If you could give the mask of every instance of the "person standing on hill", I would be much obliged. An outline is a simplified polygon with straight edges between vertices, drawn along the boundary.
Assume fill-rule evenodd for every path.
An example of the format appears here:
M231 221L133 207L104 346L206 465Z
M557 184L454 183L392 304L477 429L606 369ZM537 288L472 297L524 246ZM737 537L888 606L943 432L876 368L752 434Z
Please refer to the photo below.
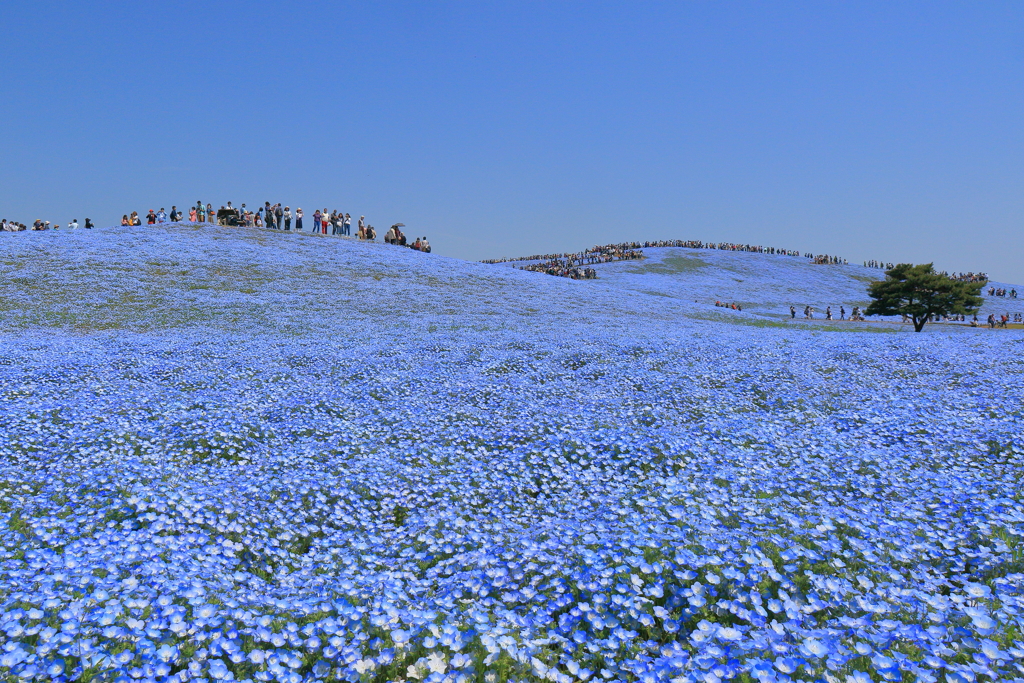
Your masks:
M313 234L320 232L321 228L321 213L319 209L316 209L313 216Z
M296 211L296 232L302 231L302 227L303 213L301 207L298 207Z
M291 231L291 225L292 215L289 207L285 206L283 211L284 225L284 231Z
M358 239L362 240L365 239L365 216L360 216L358 223Z
M283 211L281 203L276 203L274 212L276 227L279 231L282 229L282 225Z

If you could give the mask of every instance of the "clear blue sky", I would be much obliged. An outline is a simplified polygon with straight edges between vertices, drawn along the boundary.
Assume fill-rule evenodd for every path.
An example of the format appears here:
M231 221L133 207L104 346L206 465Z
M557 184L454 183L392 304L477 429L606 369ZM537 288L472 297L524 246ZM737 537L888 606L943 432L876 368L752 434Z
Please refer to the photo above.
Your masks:
M854 260L930 261L954 271L985 269L998 279L1024 283L1024 3L701 3L500 2L430 3L248 2L51 2L8 0L0 4L3 50L0 60L0 217L63 223L74 217L111 225L127 212L196 202L279 202L365 214L379 228L402 220L411 236L426 234L438 252L472 259L565 250L614 241L671 238L739 241L839 254Z

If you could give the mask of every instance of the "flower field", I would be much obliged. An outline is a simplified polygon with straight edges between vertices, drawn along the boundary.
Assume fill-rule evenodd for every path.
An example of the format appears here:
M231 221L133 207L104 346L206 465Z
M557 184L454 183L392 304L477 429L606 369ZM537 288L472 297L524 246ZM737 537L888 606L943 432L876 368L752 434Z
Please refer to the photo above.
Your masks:
M814 267L794 257L649 249L647 261L598 266L599 280L575 281L378 245L254 231L185 227L14 235L0 251L0 468L0 674L11 680L509 681L1003 681L1024 679L1024 336L934 324L919 335L886 323L817 325L782 320L789 303L863 304L867 279L880 273L853 266ZM744 299L743 313L715 309L707 298Z

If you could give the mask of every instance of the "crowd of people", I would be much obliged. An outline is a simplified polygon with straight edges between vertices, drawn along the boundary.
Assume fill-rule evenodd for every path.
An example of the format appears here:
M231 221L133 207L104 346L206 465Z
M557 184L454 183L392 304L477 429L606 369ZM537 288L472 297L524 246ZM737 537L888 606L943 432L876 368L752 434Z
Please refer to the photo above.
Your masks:
M742 311L741 305L734 303L729 303L716 300L714 305L717 307L730 308L731 310Z
M847 264L847 260L837 256L823 255L815 255L811 257L812 263L820 265L843 265Z
M864 267L880 269L885 270L891 270L895 264L872 260L868 260L863 262Z
M1001 288L989 287L988 292L989 296L1006 297L1013 298L1017 298L1017 291L1014 289L1010 289L1008 293L1005 288Z
M596 270L590 266L597 264L625 260L634 260L643 258L643 252L633 243L596 246L575 254L561 254L540 262L519 267L521 269L575 279L595 279L597 275Z
M557 260L523 266L520 269L579 280L582 279L596 279L597 276L595 268L589 267L569 266L565 261Z
M209 203L198 202L184 212L173 205L168 213L163 206L158 211L150 209L143 218L136 210L123 215L120 224L125 227L179 222L208 223L231 226L260 227L292 232L293 223L295 232L304 232L307 225L310 233L328 235L328 228L333 236L352 236L352 216L346 212L316 209L308 219L300 207L293 212L290 207L266 202L254 211L246 207L244 203L236 209L230 201L217 210ZM405 226L400 223L393 226L384 241L390 244L406 246L418 251L431 252L431 247L425 236L410 241L400 229ZM1 219L0 232L60 229L60 224L53 225L48 221L37 220L29 227L22 223ZM359 216L356 237L361 240L376 241L377 230L365 221L365 216ZM81 226L75 218L67 223L66 228L75 229ZM92 229L96 225L87 217L83 228Z
M989 279L986 273L972 273L974 272L949 274L944 271L941 273L953 280L972 283L977 282L987 282Z

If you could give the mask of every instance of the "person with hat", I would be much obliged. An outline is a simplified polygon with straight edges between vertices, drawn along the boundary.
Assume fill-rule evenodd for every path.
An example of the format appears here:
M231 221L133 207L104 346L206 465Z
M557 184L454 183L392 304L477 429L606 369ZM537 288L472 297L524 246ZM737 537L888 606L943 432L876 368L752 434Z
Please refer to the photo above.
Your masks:
M157 222L157 215L154 210L150 209L147 215L147 224L152 225Z

